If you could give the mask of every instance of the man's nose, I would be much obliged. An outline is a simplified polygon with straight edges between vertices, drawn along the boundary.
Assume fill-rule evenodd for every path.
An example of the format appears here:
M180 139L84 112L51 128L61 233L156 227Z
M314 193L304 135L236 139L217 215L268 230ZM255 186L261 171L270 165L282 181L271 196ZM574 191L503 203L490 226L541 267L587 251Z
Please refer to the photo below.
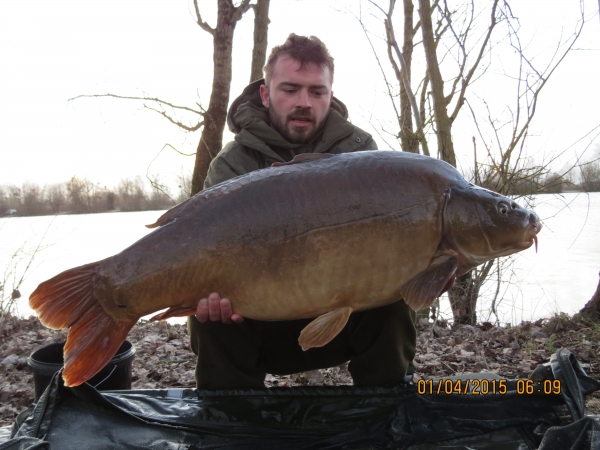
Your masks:
M305 109L311 108L311 103L309 94L308 90L303 89L299 91L299 94L297 98L297 107Z

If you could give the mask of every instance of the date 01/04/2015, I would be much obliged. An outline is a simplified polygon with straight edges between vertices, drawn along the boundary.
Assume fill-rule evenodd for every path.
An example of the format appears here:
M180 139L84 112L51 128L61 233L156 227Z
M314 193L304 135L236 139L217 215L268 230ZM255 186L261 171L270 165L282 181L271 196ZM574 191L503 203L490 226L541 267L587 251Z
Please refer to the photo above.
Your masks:
M434 395L466 394L475 395L504 395L508 393L507 380L503 379L441 379L437 380L419 380L417 383L417 390L418 394L423 395L427 394ZM513 392L519 395L531 395L535 394L556 395L560 394L561 390L561 384L560 380L540 380L518 379Z

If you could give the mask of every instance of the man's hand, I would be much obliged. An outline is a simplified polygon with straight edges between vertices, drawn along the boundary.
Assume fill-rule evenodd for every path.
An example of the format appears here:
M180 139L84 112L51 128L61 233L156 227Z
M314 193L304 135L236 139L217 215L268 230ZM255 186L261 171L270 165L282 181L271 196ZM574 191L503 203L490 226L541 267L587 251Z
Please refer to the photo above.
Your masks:
M203 298L199 301L195 315L198 321L202 323L209 321L213 322L232 323L240 323L244 321L244 318L238 314L233 313L230 301L226 298L221 298L219 294L213 291L207 298Z

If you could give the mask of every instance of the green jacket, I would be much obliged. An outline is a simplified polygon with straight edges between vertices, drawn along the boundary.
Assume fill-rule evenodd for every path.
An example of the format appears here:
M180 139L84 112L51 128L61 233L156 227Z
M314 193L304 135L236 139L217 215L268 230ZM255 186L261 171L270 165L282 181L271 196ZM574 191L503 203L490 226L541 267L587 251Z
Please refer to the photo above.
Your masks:
M299 153L342 153L366 150L376 150L377 146L371 135L348 122L348 114L346 106L336 98L333 98L323 131L307 144L293 144L287 141L270 126L268 110L262 104L259 92L260 85L264 84L264 80L258 80L246 87L241 95L233 102L228 113L228 126L235 135L235 139L226 145L211 162L204 185L205 189L234 177L260 169L269 167L275 162L286 162L292 160Z

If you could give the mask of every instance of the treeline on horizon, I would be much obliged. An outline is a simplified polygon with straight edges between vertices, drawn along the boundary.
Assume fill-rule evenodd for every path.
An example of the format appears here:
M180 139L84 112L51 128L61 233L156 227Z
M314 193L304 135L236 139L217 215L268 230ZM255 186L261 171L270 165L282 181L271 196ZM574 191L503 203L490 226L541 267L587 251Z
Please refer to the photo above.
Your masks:
M505 193L507 195L519 197L550 193L559 193L575 191L584 192L600 192L600 161L595 161L591 163L578 166L579 173L576 181L572 170L563 175L553 172L546 172L537 168L527 168L507 174L503 177L492 170L481 171L476 179L472 175L469 180L482 187L492 190Z
M28 216L66 214L83 214L116 211L124 212L167 209L189 197L190 187L190 177L179 176L178 192L174 194L170 192L169 188L156 182L149 182L138 176L131 178L124 179L114 188L108 188L85 178L72 177L69 181L65 182L41 186L33 182L24 182L22 186L12 185L0 185L0 216Z
M156 178L152 183L139 176L122 180L115 189L106 188L85 178L73 177L67 182L41 186L32 182L25 182L22 186L12 185L0 185L0 216L27 216L65 214L82 214L115 211L123 212L167 209L189 198L191 177L178 176L178 192L172 193L169 188L159 183ZM579 181L575 182L571 177L553 173L524 170L518 177L513 177L509 181L510 188L508 194L519 196L543 193L557 193L576 190L588 192L600 191L600 160L596 160L580 166ZM480 173L474 183L496 191L506 191L499 186L505 182L497 174L488 172L487 174Z

